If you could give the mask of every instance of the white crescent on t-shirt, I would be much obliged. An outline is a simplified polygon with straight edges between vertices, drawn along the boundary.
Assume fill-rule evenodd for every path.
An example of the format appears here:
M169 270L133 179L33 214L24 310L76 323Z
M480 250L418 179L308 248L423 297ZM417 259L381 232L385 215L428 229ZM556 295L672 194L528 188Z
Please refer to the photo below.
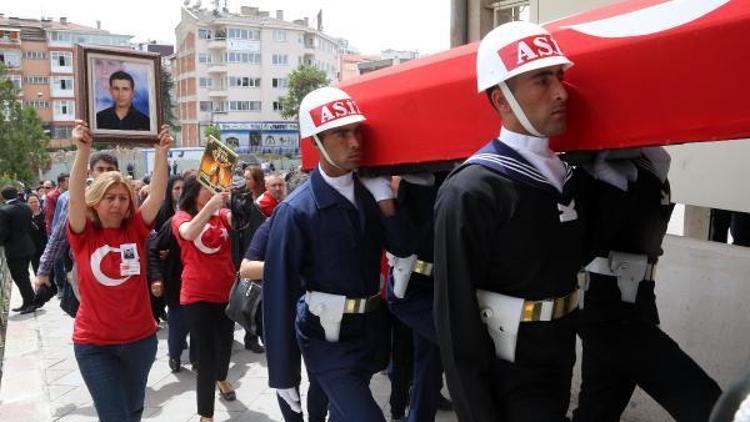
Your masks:
M102 285L110 287L118 286L128 280L130 276L119 278L112 278L108 276L102 271L101 266L102 261L107 254L113 252L120 252L120 248L111 247L110 245L105 244L94 251L90 258L90 268L95 279Z
M203 234L210 229L216 228L208 222L204 227L201 232L193 241L194 246L201 252L205 254L210 255L217 253L221 249L221 245L212 249L203 243ZM228 236L226 229L222 227L221 229L222 233L222 237Z

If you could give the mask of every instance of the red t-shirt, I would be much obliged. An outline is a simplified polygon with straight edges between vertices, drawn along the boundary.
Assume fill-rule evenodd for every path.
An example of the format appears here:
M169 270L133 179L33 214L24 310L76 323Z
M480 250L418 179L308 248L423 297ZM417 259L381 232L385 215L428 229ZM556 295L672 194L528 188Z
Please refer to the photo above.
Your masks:
M227 303L229 298L229 294L235 278L235 268L232 260L230 236L229 210L221 209L218 215L213 215L205 225L200 235L193 241L188 241L179 236L179 225L191 221L193 217L185 211L177 211L172 220L172 228L181 250L181 257L183 265L182 284L180 299L180 304L189 304L198 302Z
M146 338L153 334L157 328L151 310L148 284L146 280L146 258L145 245L151 228L143 221L142 214L138 210L133 217L124 220L120 228L97 228L87 219L84 231L78 234L72 232L68 224L68 238L77 267L80 296L80 304L74 324L73 339L74 343L103 345L128 343ZM130 270L121 267L128 262L132 264Z
M258 205L262 212L266 217L270 217L272 214L275 208L279 203L267 190L256 200L257 205Z

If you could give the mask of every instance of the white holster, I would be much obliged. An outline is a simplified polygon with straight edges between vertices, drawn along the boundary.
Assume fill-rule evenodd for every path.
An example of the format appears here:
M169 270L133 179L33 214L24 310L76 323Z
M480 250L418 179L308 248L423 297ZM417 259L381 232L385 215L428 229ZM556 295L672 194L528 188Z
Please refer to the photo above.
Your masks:
M411 275L414 270L418 256L415 254L405 258L398 257L387 252L386 253L389 264L392 268L393 282L393 291L395 296L400 299L404 298L409 284Z
M621 296L622 301L628 303L635 303L640 282L645 279L649 265L646 255L611 251L608 258L598 257L586 266L586 271L606 275L617 277L617 281Z
M346 296L312 291L308 291L305 296L305 300L311 313L319 317L320 323L324 330L325 334L326 340L330 342L338 342L339 338L341 324L343 317L346 300Z
M501 359L511 362L515 362L515 355L518 331L523 311L524 303L524 299L509 296L484 290L477 289L476 294L478 302L481 319L486 325L489 334L493 341L495 348L496 356Z

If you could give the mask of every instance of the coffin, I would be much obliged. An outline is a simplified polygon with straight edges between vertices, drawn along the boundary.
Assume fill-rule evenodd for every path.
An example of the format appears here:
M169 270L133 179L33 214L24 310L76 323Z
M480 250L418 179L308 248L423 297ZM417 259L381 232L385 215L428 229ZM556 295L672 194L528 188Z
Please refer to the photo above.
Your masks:
M569 95L568 114L569 122L567 134L551 139L555 151L580 151L736 139L750 136L750 0L632 0L548 23L544 26L552 32L561 48L575 64L565 75ZM364 132L365 148L363 167L376 168L462 160L497 135L501 123L484 94L476 92L475 59L478 42L354 78L338 85L352 96L368 119ZM317 154L309 140L303 140L303 166L310 168L318 162Z

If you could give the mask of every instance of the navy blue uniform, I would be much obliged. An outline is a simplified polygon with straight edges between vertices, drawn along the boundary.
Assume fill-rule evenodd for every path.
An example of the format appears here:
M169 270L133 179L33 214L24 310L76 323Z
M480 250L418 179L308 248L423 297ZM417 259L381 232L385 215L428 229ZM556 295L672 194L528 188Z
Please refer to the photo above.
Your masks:
M432 275L427 275L417 272L412 272L409 284L403 299L396 297L393 291L393 280L391 275L388 286L388 302L391 312L413 330L414 344L414 378L408 422L434 421L442 383L442 366L438 344L433 312L434 284ZM412 253L417 255L418 259L428 263L433 263L434 224L433 211L438 189L447 174L436 175L436 180L432 186L423 186L410 183L402 179L399 187L398 204L412 223L415 243Z
M327 399L319 384L312 375L308 376L310 384L308 389L307 404L307 408L310 422L324 422L327 412ZM273 220L273 216L262 223L257 229L244 256L245 259L257 261L265 261L265 254L271 225ZM280 409L284 418L285 422L303 422L303 415L292 410L283 398L277 396ZM300 364L299 352L295 363ZM298 371L301 371L301 367L297 367Z
M403 256L402 241L406 228L401 216L383 217L373 197L355 177L354 192L356 207L327 183L316 168L308 182L296 190L276 208L267 247L264 275L264 318L270 386L274 388L292 388L300 382L297 350L299 346L308 369L320 383L328 398L331 421L384 421L383 414L369 391L369 380L374 373L384 368L387 362L389 345L388 315L385 307L363 314L348 314L343 317L338 342L327 342L319 318L310 312L303 296L305 291L316 291L356 298L368 297L379 293L381 252L384 247L396 255Z

